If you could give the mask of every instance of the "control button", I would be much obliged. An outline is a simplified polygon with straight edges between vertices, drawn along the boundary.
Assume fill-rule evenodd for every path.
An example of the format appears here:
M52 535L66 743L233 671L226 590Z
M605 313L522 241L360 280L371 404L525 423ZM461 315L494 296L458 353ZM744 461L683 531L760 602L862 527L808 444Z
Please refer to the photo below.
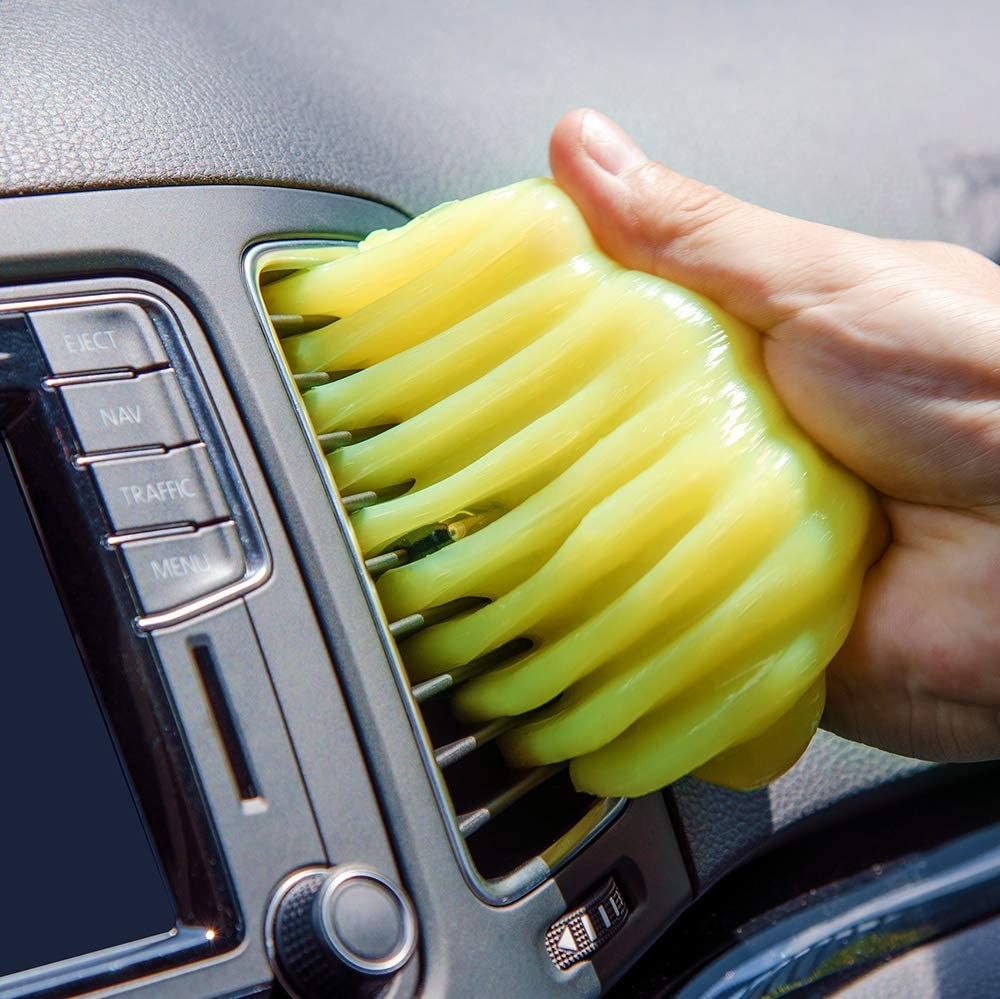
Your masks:
M583 905L569 912L553 923L545 935L545 944L548 955L560 970L566 970L581 961L586 960L618 932L628 917L628 908L614 879L609 879L595 895Z
M288 992L306 999L319 999L326 996L383 995L389 976L402 968L415 952L417 933L416 915L405 893L389 879L369 868L342 864L333 868L308 868L293 874L277 889L265 917L265 942L275 973Z
M141 369L168 362L159 336L147 312L135 303L123 302L41 310L30 313L30 318L53 375L126 368Z
M91 466L114 529L120 531L180 522L203 523L229 517L229 512L205 445L199 444L160 455L117 459L95 463Z
M401 899L377 878L359 872L337 885L321 903L321 911L324 928L331 939L337 941L343 951L367 964L391 961L405 939L406 927L406 914Z
M119 450L152 445L170 446L197 441L199 435L173 370L142 375L133 378L64 386L60 391L67 406L84 452Z
M143 609L147 613L162 611L196 599L242 579L245 573L245 558L236 528L231 523L201 529L193 533L142 541L125 542L121 548Z

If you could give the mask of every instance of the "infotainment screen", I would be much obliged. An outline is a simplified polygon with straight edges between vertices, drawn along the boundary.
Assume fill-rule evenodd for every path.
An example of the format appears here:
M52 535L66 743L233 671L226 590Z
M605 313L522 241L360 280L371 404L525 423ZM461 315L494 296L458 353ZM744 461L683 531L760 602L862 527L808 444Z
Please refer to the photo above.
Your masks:
M0 439L0 743L0 877L4 913L0 935L0 976L172 932L177 919L174 905L117 750L65 616L10 459Z

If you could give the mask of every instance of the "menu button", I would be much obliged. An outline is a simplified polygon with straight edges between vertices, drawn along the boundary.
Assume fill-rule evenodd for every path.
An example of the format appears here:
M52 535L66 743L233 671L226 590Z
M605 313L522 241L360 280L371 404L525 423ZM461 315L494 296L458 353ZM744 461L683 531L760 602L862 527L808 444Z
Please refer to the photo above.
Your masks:
M231 522L202 529L193 533L149 540L128 542L120 546L144 612L152 613L173 608L214 592L243 578L246 567L245 558L236 528Z

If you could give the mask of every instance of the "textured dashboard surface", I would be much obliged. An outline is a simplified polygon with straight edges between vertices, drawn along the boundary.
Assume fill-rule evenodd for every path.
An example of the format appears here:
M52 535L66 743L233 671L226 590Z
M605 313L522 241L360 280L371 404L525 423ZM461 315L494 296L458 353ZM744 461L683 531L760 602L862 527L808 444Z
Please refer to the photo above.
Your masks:
M771 834L828 806L887 784L927 770L931 765L858 745L821 730L795 767L768 787L752 792L737 792L706 784L693 778L686 778L674 786L672 791L688 842L698 879L704 885L713 880Z
M412 211L545 170L547 132L562 110L591 103L619 117L655 155L686 171L777 209L889 235L950 237L993 253L1000 245L1000 69L996 56L1000 6L986 0L953 5L776 0L748 3L647 0L621 5L575 0L477 5L459 2L329 4L316 0L176 0L97 4L84 0L21 0L0 5L0 193L202 181L278 183L369 194Z

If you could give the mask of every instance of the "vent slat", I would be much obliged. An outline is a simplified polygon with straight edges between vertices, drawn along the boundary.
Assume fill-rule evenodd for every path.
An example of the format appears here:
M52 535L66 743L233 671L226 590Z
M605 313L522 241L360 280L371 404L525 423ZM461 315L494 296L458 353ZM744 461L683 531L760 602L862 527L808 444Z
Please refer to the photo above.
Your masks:
M515 639L490 653L459 667L414 685L410 690L416 702L421 703L444 692L478 674L507 662L531 648L533 643L526 639ZM397 637L390 623L390 632ZM404 634L413 634L412 630Z
M460 834L466 839L496 817L501 814L535 788L567 767L564 762L537 768L526 773L522 778L505 790L477 808L458 816L458 826Z
M380 498L378 493L372 490L352 494L342 497L342 500L345 510L350 513L378 503Z
M464 737L437 748L435 752L435 761L442 770L480 748L516 724L515 718L501 718L489 723L476 731Z
M336 431L317 435L317 440L324 454L329 454L342 447L347 446L354 442L354 436L348 431Z
M387 571L405 564L408 560L408 553L403 549L400 549L369 558L365 562L365 567L374 580Z
M438 606L430 608L421 613L415 613L389 623L389 630L393 637L399 640L410 636L426 627L439 623L465 612L477 609L489 603L487 599L472 597L464 597ZM480 663L502 652L511 642L494 652L473 662ZM505 657L510 655L506 652Z
M295 373L293 377L296 385L300 391L306 391L312 388L328 383L330 380L330 375L325 372L316 371L310 372Z
M331 324L337 321L338 317L326 315L272 314L270 314L270 321L281 338L315 330Z

